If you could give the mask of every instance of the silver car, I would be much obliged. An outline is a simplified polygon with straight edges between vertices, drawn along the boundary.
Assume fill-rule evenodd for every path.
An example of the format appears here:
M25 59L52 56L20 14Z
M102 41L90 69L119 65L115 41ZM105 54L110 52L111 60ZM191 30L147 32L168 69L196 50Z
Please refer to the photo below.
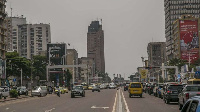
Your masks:
M179 99L179 103L178 101L179 107L179 109L182 109L182 107L187 100L194 96L200 96L200 85L186 85L181 92L178 97Z
M38 86L34 87L31 93L31 96L41 96L39 97L43 96L46 96L48 92L47 91L47 87L45 86Z
M10 91L9 87L5 86L1 86L3 87L0 87L0 100L3 96L5 100L6 98L7 97L9 96L9 91Z

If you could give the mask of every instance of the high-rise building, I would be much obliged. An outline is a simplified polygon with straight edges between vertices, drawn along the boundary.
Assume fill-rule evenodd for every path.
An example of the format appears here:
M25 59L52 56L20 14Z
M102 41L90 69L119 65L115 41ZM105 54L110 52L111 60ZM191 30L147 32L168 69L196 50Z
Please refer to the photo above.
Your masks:
M66 53L67 52L66 58L67 60L66 61L67 65L78 65L78 52L74 49L67 49ZM77 80L80 79L78 72L78 68L74 67L75 80L76 78ZM73 74L73 68L68 68L71 74Z
M173 27L172 29L173 22L181 17L181 15L188 14L194 15L194 17L200 17L200 1L198 0L164 0L165 14L165 30L166 46L166 52L167 58L168 60L173 58L174 52L174 48L173 43L174 45L173 35L173 31L172 33Z
M21 25L26 24L26 17L25 19L22 15L21 17L6 17L7 25L7 40L6 38L7 48L6 46L7 51L18 51L18 25Z
M159 73L156 71L161 69L159 67L162 66L162 63L165 63L166 59L166 54L165 50L166 50L165 42L150 42L147 47L148 59L148 66L151 68L152 66L152 69L149 70L150 76L149 78L150 80L151 81L155 79L157 79L159 78L154 76L157 76L162 73ZM154 67L158 67L158 68L154 68Z
M47 51L47 44L50 43L51 43L51 38L50 25L48 24L44 24L40 23L42 24L28 24L18 25L18 36L17 45L18 52L20 56L28 58L31 58L35 55L39 55L41 51Z
M87 57L94 59L96 71L105 73L105 67L104 50L104 31L102 29L102 23L101 25L99 21L92 21L92 22L89 27L88 25L87 41Z
M199 18L195 18L194 16L190 15L183 15L181 18L176 20L173 24L173 29L174 47L174 57L189 61L188 62L188 63L192 63L196 60L199 59L200 52L199 45L199 39L200 35L199 31L200 31L199 27L200 23Z

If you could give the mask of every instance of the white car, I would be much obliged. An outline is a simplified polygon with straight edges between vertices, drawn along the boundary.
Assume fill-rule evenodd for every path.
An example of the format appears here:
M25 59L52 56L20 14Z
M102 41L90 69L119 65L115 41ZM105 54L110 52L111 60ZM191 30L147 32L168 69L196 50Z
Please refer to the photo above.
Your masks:
M5 86L1 86L3 87L0 87L0 100L3 96L5 100L6 98L7 97L9 96L9 91L10 91L9 87Z

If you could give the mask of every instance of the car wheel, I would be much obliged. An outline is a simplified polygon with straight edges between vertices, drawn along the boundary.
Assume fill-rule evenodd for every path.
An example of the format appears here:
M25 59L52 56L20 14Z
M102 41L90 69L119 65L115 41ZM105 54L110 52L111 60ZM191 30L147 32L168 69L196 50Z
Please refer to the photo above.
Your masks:
M129 94L129 98L131 98L131 94Z
M97 91L100 92L100 91L101 90Z
M71 98L74 98L74 96L75 95L71 94Z
M92 92L94 92L93 89Z
M26 92L25 96L28 96L28 92Z
M2 94L0 94L0 99L2 99Z
M170 102L167 98L165 101L166 104L169 104Z
M141 93L140 98L142 98L142 94Z
M42 96L41 92L40 95L37 97L42 97Z

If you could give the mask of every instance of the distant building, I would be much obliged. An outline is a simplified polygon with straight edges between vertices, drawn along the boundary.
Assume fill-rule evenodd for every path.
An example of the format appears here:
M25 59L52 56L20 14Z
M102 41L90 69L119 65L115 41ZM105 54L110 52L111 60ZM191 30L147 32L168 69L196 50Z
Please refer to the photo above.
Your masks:
M152 83L152 80L156 81L153 79L158 79L158 75L162 74L159 72L158 71L162 65L162 63L165 63L166 61L166 56L165 52L166 54L165 50L166 50L165 42L150 42L147 47L148 59L148 66L152 69L149 69L150 76L149 77L149 78ZM154 67L158 67L159 68L154 68Z
M6 17L7 25L8 26L7 29L8 27L7 32L7 40L6 38L7 48L6 46L7 51L18 51L18 25L21 25L26 24L26 17L25 19L22 15L21 17Z
M173 24L173 30L174 48L174 58L178 58L189 61L188 62L188 63L192 63L196 60L199 59L200 52L199 45L199 39L200 35L199 31L200 31L199 27L200 23L199 18L195 18L195 16L189 15L183 15L181 18L176 20Z
M94 60L92 58L86 57L81 57L80 60L80 64L83 64L88 66L84 68L81 68L81 82L85 82L89 84L89 83L97 81L99 81L93 78L97 76L94 74Z
M166 46L166 51L167 59L169 60L173 58L174 53L173 49L174 45L173 34L172 29L173 31L172 25L173 27L173 22L178 19L183 15L187 14L194 15L194 17L199 18L200 16L200 9L199 11L200 5L200 1L198 0L164 0L165 14L165 30Z
M100 72L105 73L105 67L104 50L104 31L102 29L102 23L101 25L99 21L92 21L92 22L89 27L88 25L87 41L87 57L88 57L94 60L95 64L95 67L96 71Z
M67 60L66 61L67 65L78 65L78 52L74 49L67 49L66 53L67 52L66 58ZM78 72L78 68L76 67L74 67L74 71L75 79L79 80L80 78ZM68 68L71 74L73 74L73 68Z
M22 25L18 25L18 38L17 42L18 46L17 45L18 52L20 56L28 58L32 58L35 55L39 55L39 52L48 50L47 49L47 44L50 43L51 43L51 38L50 25L48 24L24 24Z

